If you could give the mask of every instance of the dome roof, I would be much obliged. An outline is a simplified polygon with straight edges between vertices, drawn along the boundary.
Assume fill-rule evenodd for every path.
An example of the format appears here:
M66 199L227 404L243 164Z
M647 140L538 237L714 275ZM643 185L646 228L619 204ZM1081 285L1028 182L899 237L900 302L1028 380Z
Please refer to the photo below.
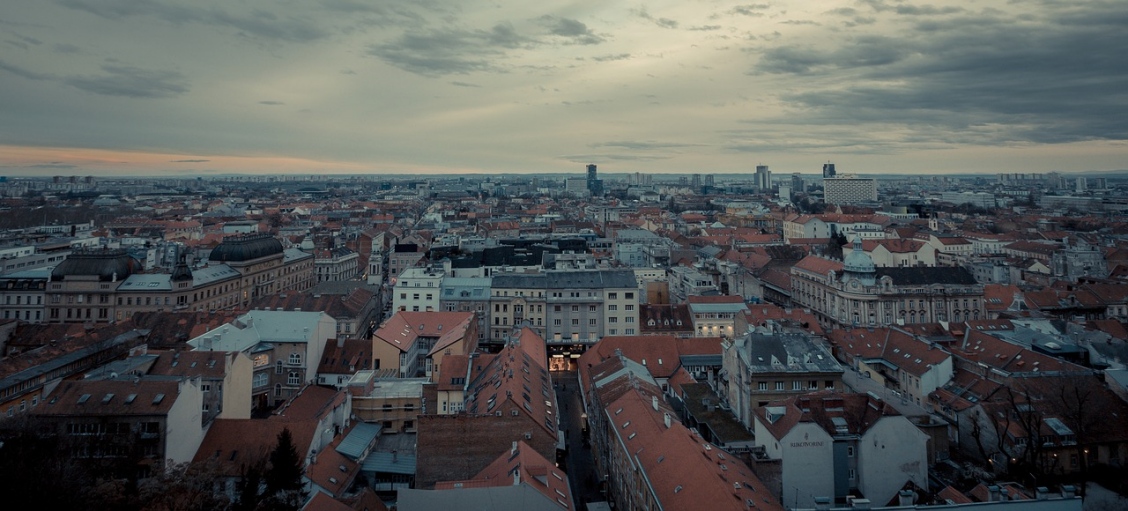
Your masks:
M215 262L244 262L270 256L283 254L283 247L279 240L267 234L228 237L211 251L209 260Z
M140 268L139 262L121 249L97 249L93 250L76 250L51 271L51 280L64 280L69 276L98 276L100 281L124 280Z
M876 272L875 264L872 259L863 249L861 238L859 237L855 239L852 252L844 258L843 271L853 273L864 273L871 274Z

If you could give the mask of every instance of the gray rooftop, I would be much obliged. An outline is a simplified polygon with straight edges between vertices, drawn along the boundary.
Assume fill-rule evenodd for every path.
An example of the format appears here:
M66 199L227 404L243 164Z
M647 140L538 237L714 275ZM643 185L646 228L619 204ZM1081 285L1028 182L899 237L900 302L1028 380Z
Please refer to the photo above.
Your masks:
M359 459L376 444L376 440L382 431L382 426L377 424L364 422L358 422L336 448L337 452L355 461Z
M409 475L414 476L416 469L416 457L413 455L402 454L389 452L372 452L364 461L361 468L362 472Z
M446 509L469 511L524 510L533 511L560 511L564 508L541 493L525 484L506 486L441 490L429 490L409 489L399 490L398 495L397 508L401 511L414 511Z
M748 334L735 340L734 348L752 372L796 373L817 372L844 372L843 368L824 346L812 340L809 336L802 334L777 334L773 335L757 334Z

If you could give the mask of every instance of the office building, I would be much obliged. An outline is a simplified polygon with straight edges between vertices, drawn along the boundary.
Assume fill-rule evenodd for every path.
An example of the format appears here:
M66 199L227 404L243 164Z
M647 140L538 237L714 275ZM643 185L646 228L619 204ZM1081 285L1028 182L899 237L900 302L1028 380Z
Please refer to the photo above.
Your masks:
M772 190L771 173L768 166L764 165L757 165L755 173L755 183L757 190L762 192Z
M824 178L824 199L827 204L845 205L868 202L874 202L878 199L876 179L870 178L845 177L839 178Z
M829 163L824 164L822 172L823 178L832 178L836 176L835 164L827 162Z

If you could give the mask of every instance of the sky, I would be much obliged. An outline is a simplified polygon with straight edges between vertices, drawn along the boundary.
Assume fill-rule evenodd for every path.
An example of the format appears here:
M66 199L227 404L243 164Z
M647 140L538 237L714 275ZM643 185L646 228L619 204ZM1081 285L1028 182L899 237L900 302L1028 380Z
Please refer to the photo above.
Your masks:
M297 173L478 174L583 172L585 163L598 163L601 173L751 173L759 163L777 172L818 172L824 162L835 162L840 173L982 173L1128 169L1128 1L972 0L611 1L607 0L5 0L0 15L0 173L7 175L145 175L169 177L226 173Z

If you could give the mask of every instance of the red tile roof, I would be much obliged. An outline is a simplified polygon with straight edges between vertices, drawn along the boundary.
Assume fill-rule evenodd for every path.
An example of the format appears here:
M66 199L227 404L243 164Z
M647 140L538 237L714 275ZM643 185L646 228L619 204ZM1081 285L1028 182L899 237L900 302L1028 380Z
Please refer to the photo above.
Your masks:
M498 487L524 484L542 494L551 501L556 502L563 509L570 510L575 508L571 493L567 475L525 442L518 440L510 451L505 452L484 469L469 480L457 481L442 481L435 484L434 490L447 490L465 488Z
M395 347L401 351L407 351L418 337L439 338L455 330L465 332L474 318L474 312L450 312L440 311L418 312L399 311L385 322L374 334L374 339L388 344Z

